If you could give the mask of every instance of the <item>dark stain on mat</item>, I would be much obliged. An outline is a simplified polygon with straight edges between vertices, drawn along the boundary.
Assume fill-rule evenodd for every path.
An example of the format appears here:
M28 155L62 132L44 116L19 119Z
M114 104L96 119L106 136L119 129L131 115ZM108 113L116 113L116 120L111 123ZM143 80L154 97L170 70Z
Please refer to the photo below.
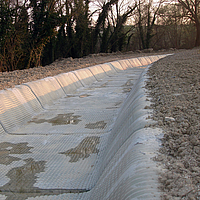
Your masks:
M0 193L5 195L6 196L7 196L6 200L17 199L24 200L28 198L29 197L33 197L40 196L35 192L37 188L32 186L36 183L36 177L37 179L36 173L44 172L45 166L46 161L35 161L31 158L30 158L23 160L27 163L26 164L20 167L12 168L6 175L10 180L8 183L1 187L0 188Z
M121 101L116 103L115 102L115 106L119 106L122 102Z
M34 183L36 183L36 173L44 172L45 166L45 161L35 161L31 158L30 158L23 160L27 163L25 165L11 169L6 175L10 180L7 184L0 188L1 191L7 191L11 192L13 191L17 191L21 193L30 189L33 187Z
M0 194L5 196L7 200L25 200L29 198L30 197L36 197L43 196L45 199L45 196L54 195L58 195L66 193L81 193L89 191L85 189L64 189L60 188L56 189L52 188L53 189L44 189L36 187L34 187L34 185L37 181L38 174L45 171L45 167L46 161L36 161L32 158L27 158L29 159L22 160L26 163L22 166L13 168L5 175L11 180L4 185L0 187ZM3 149L6 151L5 149L10 149L8 148L13 147L11 152L17 154L30 153L29 151L31 147L27 147L27 143L23 143L13 144L4 142L6 143L0 143L1 147L1 154L3 154ZM22 148L19 147L21 146ZM22 159L17 159L20 160Z
M31 153L30 150L30 149L34 147L27 147L28 143L17 143L17 144L6 142L2 142L4 143L0 143L0 164L7 165L11 164L12 162L21 160L20 158L14 157L8 154L24 154Z
M70 157L69 163L70 162L76 162L82 159L88 158L91 154L98 154L99 150L96 148L97 146L100 142L100 138L96 136L90 136L92 137L87 137L81 141L81 142L77 147L73 148L70 149L65 152L62 152L59 154L63 154Z
M102 88L107 86L108 84L109 83L105 83L100 86Z
M90 123L85 125L85 128L92 129L104 129L107 123L106 123L103 121L99 121L95 123Z
M75 113L69 113L67 114L59 114L55 117L50 119L41 119L33 118L31 122L30 120L29 123L33 122L34 123L39 123L37 124L47 122L52 124L52 126L61 125L65 125L69 124L76 125L82 120L78 119L78 118L82 117L78 115L72 115Z
M114 109L119 108L122 103L121 101L116 103L112 106L110 107L105 108L108 109Z

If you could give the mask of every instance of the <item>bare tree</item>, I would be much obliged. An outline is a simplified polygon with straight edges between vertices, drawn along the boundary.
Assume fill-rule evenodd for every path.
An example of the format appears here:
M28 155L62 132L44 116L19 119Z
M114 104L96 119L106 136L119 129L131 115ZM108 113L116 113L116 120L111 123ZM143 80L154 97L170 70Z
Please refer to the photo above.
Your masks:
M196 28L196 39L195 46L200 46L200 0L178 0L178 1L186 10L187 11L186 16L192 20L195 24Z
M155 36L152 40L151 46L152 45L155 49L168 48L190 48L194 47L195 41L195 28L193 23L190 19L185 17L184 12L185 9L177 2L176 3L172 2L171 3L163 4L160 9L156 22L154 29ZM179 6L176 5L178 4Z
M116 4L116 13L117 13L114 23L113 21L113 26L114 30L111 35L110 38L111 47L111 51L118 51L116 50L122 51L122 49L125 43L127 33L129 33L132 28L127 30L124 30L124 26L126 23L127 19L133 15L133 12L136 8L137 7L136 4L135 4L131 6L126 6L125 2L124 3L125 6L123 6L123 4ZM125 10L124 8L125 7Z
M99 42L100 44L100 51L102 52L115 51L119 50L121 51L125 43L126 36L129 31L125 30L124 31L124 26L126 23L128 18L132 17L133 12L136 7L134 1L126 0L97 0L99 1L95 1L95 3L99 9L96 10L100 12L99 13L93 36L94 46Z
M6 71L11 71L16 70L19 62L24 53L20 45L21 44L21 40L20 36L14 33L12 33L12 36L6 36L4 45L2 49L2 53L0 55L0 59L5 67Z
M93 39L92 52L94 53L95 51L99 36L102 38L103 46L101 45L102 46L101 51L105 52L106 50L105 46L107 42L108 34L108 33L110 30L110 26L108 18L108 14L110 10L111 12L112 6L119 0L111 0L109 1L99 0L95 2L95 3L98 9L94 12L97 12L98 11L99 13L96 25L95 26L93 33ZM101 29L103 33L102 36L100 35ZM107 19L107 23L106 22ZM107 25L107 28L106 26Z
M153 36L153 28L157 18L158 12L163 2L163 0L159 0L158 2L154 2L153 0L138 0L137 5L137 15L136 22L138 25L139 33L141 41L142 47L143 49L147 49L150 47L150 43L151 39Z

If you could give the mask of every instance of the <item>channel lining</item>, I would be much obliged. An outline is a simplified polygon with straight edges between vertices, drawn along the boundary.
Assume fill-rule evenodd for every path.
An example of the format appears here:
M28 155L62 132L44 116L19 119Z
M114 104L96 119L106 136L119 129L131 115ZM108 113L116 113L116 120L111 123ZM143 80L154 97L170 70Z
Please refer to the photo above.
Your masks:
M115 61L49 77L36 81L25 83L14 88L0 91L0 136L2 144L27 144L32 148L31 152L22 153L17 157L25 162L27 157L46 163L47 172L44 170L37 174L37 181L29 189L27 195L37 190L40 196L27 196L33 199L42 199L45 195L45 199L71 199L96 200L147 199L160 199L160 195L158 179L159 168L153 158L157 153L162 135L162 130L149 128L149 125L157 123L150 118L152 111L149 107L150 103L145 86L145 82L148 78L146 73L150 64L168 55L159 55ZM7 173L9 169L14 170L24 166L20 160L6 164L0 162L0 191L4 191L8 182ZM0 192L0 198L9 194ZM50 190L56 190L54 194L49 195ZM70 152L77 153L76 158ZM16 194L20 193L16 187ZM60 195L56 193L60 189ZM53 182L51 176L55 177Z

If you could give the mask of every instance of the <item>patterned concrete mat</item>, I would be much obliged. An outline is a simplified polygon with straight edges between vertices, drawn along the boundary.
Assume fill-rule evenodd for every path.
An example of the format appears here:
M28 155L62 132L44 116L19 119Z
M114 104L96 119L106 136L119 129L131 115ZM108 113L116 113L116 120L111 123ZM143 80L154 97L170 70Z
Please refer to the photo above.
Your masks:
M101 172L100 167L105 153L104 151L107 145L107 139L112 129L122 103L126 98L129 92L139 77L143 69L135 68L119 73L115 76L111 76L98 81L87 87L81 88L74 94L67 94L65 98L59 100L42 112L34 116L26 123L16 129L9 134L0 136L0 199L15 200L38 199L82 199L88 191L92 189L100 178Z
M139 77L141 71L139 70L137 74L130 74L130 72L118 73L118 76L110 77L106 80L107 82L104 87L96 87L98 83L94 83L91 87L78 90L76 94L68 95L64 98L55 102L53 105L48 107L48 109L39 114L35 116L30 120L26 123L21 126L10 133L15 134L25 134L29 135L34 134L34 135L41 134L77 134L81 133L88 134L99 134L110 131L117 115L117 111Z
M67 94L66 97L59 100L55 102L53 106L50 106L46 109L63 109L71 109L71 108L79 110L85 110L93 108L99 109L116 108L116 106L120 105L122 101L126 98L128 94L138 79L141 73L140 69L136 74L132 74L130 73L134 70L132 68L125 73L120 73L116 74L119 76L108 77L100 81L93 83L91 86L78 89L76 93L74 94Z
M109 131L112 127L115 119L117 115L117 111L112 109L108 109L104 111L95 110L95 109L90 112L75 110L66 110L68 111L60 110L51 110L45 111L34 117L29 121L25 124L21 126L16 130L10 133L13 134L25 134L29 135L34 134L34 135L41 134L47 135L50 134L65 134L63 135L72 134L77 134L81 133L88 134L100 134Z
M60 135L36 136L1 136L0 151L0 190L1 192L0 199L26 199L29 197L38 197L35 199L44 198L44 194L49 199L59 199L59 194L61 199L67 199L68 193L72 193L76 194L85 192L91 189L95 184L99 176L99 168L103 151L107 143L107 138L108 134L98 135L78 134L80 135L72 135L68 136Z

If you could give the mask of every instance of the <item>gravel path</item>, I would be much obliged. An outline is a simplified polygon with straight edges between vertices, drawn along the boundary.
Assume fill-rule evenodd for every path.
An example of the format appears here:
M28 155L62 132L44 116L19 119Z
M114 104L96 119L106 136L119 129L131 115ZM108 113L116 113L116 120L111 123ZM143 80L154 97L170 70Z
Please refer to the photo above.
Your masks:
M154 159L162 164L165 169L163 173L160 176L161 189L164 193L161 199L172 200L177 200L182 199L193 200L200 199L200 49L194 49L192 50L187 50L165 58L158 61L151 67L148 73L150 77L149 81L147 83L146 88L150 90L149 95L152 99L152 107L154 110L153 118L158 122L156 126L162 128L164 131L164 137L162 141L162 147L160 150L160 154Z

